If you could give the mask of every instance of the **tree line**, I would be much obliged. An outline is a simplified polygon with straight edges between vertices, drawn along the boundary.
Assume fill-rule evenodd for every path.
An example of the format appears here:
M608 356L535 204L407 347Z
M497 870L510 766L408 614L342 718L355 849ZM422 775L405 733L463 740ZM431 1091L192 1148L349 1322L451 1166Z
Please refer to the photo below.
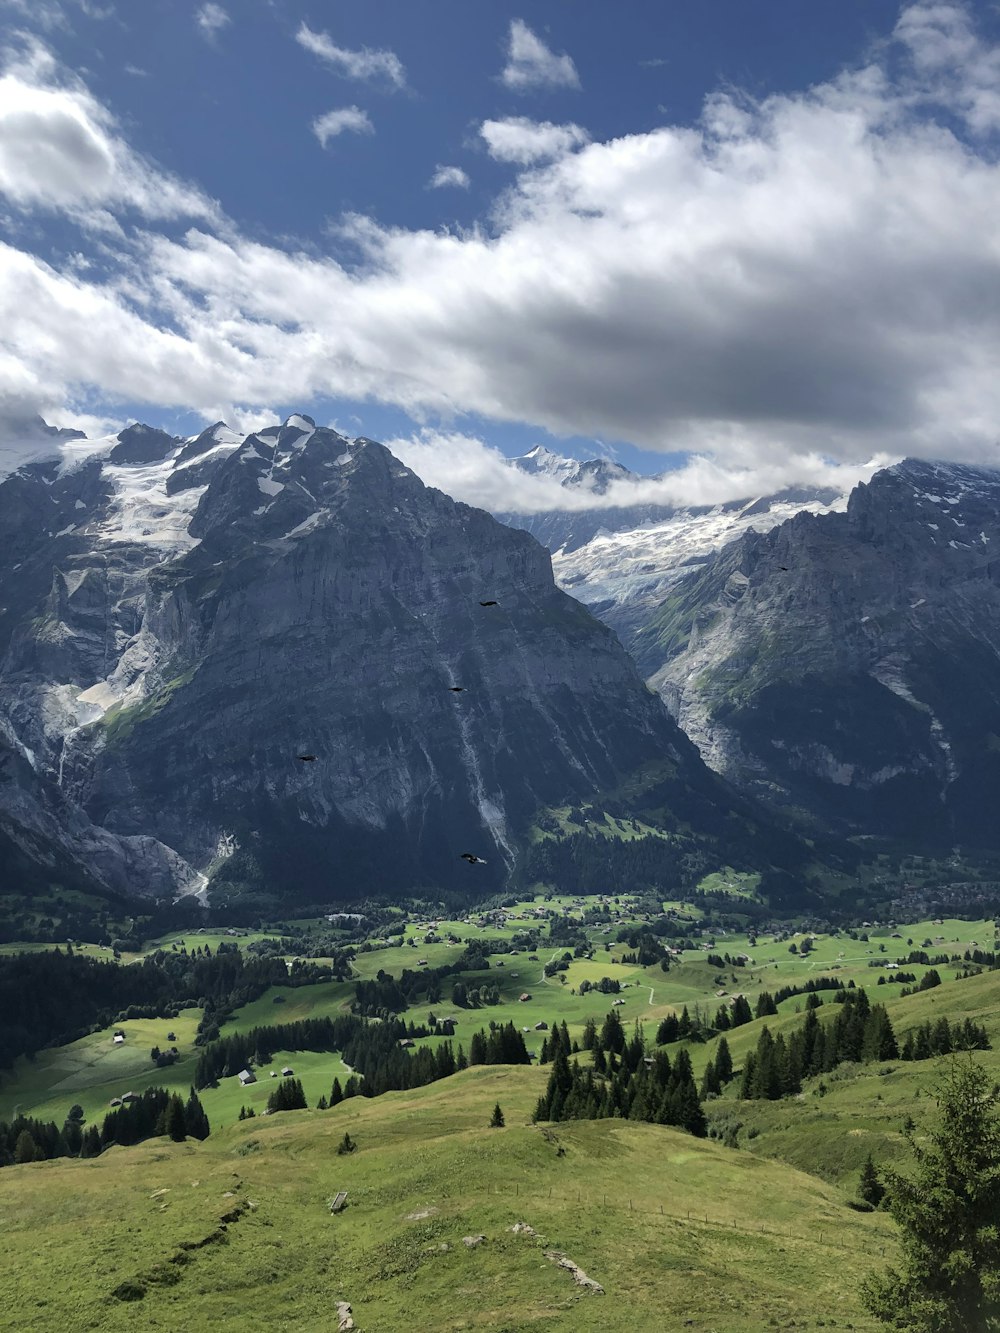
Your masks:
M0 1166L64 1157L94 1158L111 1145L130 1146L150 1138L165 1135L178 1142L189 1136L202 1140L209 1136L211 1124L193 1087L186 1102L179 1094L158 1086L145 1090L107 1113L100 1128L95 1124L84 1128L81 1107L73 1107L62 1128L55 1121L44 1122L21 1116L9 1123L0 1122Z
M182 1008L204 1007L201 1031L211 1036L224 1015L260 996L272 985L290 986L329 979L331 969L310 964L294 965L291 974L282 958L248 958L234 945L220 944L214 956L206 944L203 952L159 951L129 966L58 949L0 957L0 1012L5 1016L0 1028L0 1068L9 1068L20 1055L31 1055L44 1048L66 1044L116 1021L145 1017L174 1018Z
M570 1061L571 1050L563 1027L553 1027L548 1047L552 1065L545 1093L537 1101L533 1121L556 1121L574 1119L621 1118L675 1126L703 1138L707 1132L707 1122L701 1106L688 1052L682 1048L671 1061L665 1050L648 1057L641 1027L637 1024L632 1037L627 1040L617 1013L610 1013L596 1039L593 1068L582 1069L577 1059Z

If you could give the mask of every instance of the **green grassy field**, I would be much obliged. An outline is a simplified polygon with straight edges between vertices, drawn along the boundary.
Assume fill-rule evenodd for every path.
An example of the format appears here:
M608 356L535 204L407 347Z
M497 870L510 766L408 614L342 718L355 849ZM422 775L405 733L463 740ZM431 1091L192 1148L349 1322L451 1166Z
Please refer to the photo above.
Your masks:
M738 1121L742 1126L739 1143L754 1152L773 1156L853 1189L864 1159L870 1152L876 1165L899 1165L910 1158L900 1127L908 1115L919 1123L934 1104L934 1086L945 1062L958 1056L909 1062L899 1061L841 1065L834 1072L804 1081L802 1095L774 1102L740 1101L733 1085L719 1098L705 1103L710 1123L721 1128ZM884 1002L900 1044L907 1030L945 1015L950 1021L969 1017L986 1028L993 1049L974 1056L1000 1082L1000 972L986 972L901 999L886 993L896 988L885 986L869 992L871 999ZM747 1052L755 1046L762 1026L788 1034L804 1017L787 1009L781 1016L756 1020L727 1034L735 1068L741 1068ZM717 1043L689 1045L696 1076L701 1074ZM819 1017L828 1022L836 1010L826 993Z
M744 993L753 1005L759 993L827 974L866 987L880 1002L895 1004L898 986L877 984L879 976L892 973L868 964L906 956L911 947L959 955L975 941L983 948L993 948L994 922L947 919L896 926L897 939L888 926L869 929L867 942L843 934L812 937L811 953L790 953L789 942L801 947L802 933L783 941L761 933L752 946L746 934L714 934L711 947L686 950L665 974L658 965L644 968L620 961L627 949L599 926L587 928L595 950L594 959L573 959L565 973L544 977L544 963L563 954L563 946L538 945L535 963L527 953L491 957L489 971L462 975L467 985L497 985L502 1004L464 1009L452 1003L453 978L445 978L440 1003L419 999L403 1017L424 1023L429 1013L457 1017L456 1040L467 1048L472 1033L493 1021L516 1024L530 1052L539 1053L545 1035L535 1024L566 1021L572 1038L579 1040L588 1017L601 1022L613 1003L627 1029L639 1021L651 1043L663 1016L699 1005L707 1020L732 994ZM72 1102L79 1101L89 1116L105 1112L111 1097L156 1084L186 1092L193 1079L196 1056L192 1040L201 1011L187 1009L178 1020L149 1020L125 1024L128 1036L125 1049L112 1049L112 1027L59 1050L40 1052L32 1063L23 1059L0 1077L0 1118L11 1117L15 1107L40 1118L61 1121ZM355 991L351 982L329 982L295 988L275 988L235 1013L223 1028L225 1033L310 1017L335 1016L348 1010ZM425 957L431 967L454 961L467 945L423 944L427 921L405 924L405 937L421 940L415 949L407 943L359 954L354 963L354 977L372 979L381 970L397 977ZM531 920L528 913L541 906L579 915L597 900L565 897L548 902L526 900L507 910L509 922L481 930L470 921L436 919L437 935L453 932L466 941L481 936L505 939L533 924L547 930L546 923ZM182 1060L160 1071L148 1060L151 1046L166 1046L168 1030L176 1030ZM240 1101L209 1089L204 1100L211 1120L211 1101L218 1102L214 1123L226 1123L239 1112ZM233 939L224 932L164 936L159 945L210 943ZM958 996L963 986L980 984L974 979L951 990L961 963L938 966L944 985L934 995ZM756 1040L760 1025L750 1025L729 1036L735 1059ZM705 956L747 953L753 961L743 967L713 968ZM607 975L623 987L617 995L578 991L582 981L596 982ZM334 1073L311 1075L307 1093L311 1101L328 1090ZM778 1021L794 1025L802 996L784 1001ZM699 1076L710 1048L694 1046L691 1055ZM904 968L921 978L928 967L915 963ZM620 906L627 918L634 904L624 894ZM330 1055L324 1068L335 1070L338 1057ZM261 935L239 937L239 945ZM921 996L905 1003L919 1006Z
M336 1301L348 1300L363 1333L397 1333L401 1330L668 1330L691 1326L720 1333L748 1333L777 1327L875 1329L858 1304L858 1275L895 1256L895 1230L884 1214L854 1214L837 1188L783 1165L654 1126L612 1120L532 1127L527 1120L545 1074L539 1069L475 1069L415 1092L352 1100L329 1112L287 1113L217 1131L203 1144L156 1140L132 1149L113 1149L94 1162L43 1162L3 1171L0 1288L9 1327L41 1333L66 1329L243 1330L248 1320L301 1332L336 1327ZM583 1290L545 1252L563 1252L604 1288L604 1296ZM348 1190L348 1209L332 1217L326 1202L339 1189ZM346 1129L359 1146L353 1156L338 1157L334 1148ZM485 1128L495 1101L505 1107L507 1129ZM124 1284L142 1299L125 1302L112 1294ZM536 1229L539 1238L509 1230L519 1221ZM463 1236L484 1236L475 1248L464 1245Z

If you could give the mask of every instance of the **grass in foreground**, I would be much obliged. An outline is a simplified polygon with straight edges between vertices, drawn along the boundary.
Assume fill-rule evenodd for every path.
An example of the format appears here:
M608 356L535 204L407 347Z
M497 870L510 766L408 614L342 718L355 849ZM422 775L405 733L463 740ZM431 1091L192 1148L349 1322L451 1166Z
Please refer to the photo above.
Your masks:
M745 1333L777 1327L875 1329L857 1302L858 1273L895 1256L894 1228L883 1214L854 1214L837 1189L789 1168L656 1126L617 1121L531 1126L527 1120L545 1075L540 1069L476 1069L418 1091L349 1102L329 1112L298 1112L241 1124L198 1144L153 1141L132 1150L113 1149L95 1162L50 1162L3 1170L4 1226L0 1232L0 1291L10 1326L39 1333L67 1329L245 1329L248 1320L293 1331L335 1327L336 1301L349 1300L363 1333L398 1333L400 1329L597 1330L695 1329ZM544 1255L550 1248L564 1253L606 1289L603 1297L585 1291ZM326 1202L340 1188L350 1192L347 1211L332 1217ZM509 1128L490 1131L486 1121L499 1099ZM359 1147L350 1157L335 1154L346 1129ZM545 1242L509 1231L516 1221L532 1225ZM140 1301L122 1301L114 1291L145 1292ZM486 1239L472 1249L461 1238L478 1235Z

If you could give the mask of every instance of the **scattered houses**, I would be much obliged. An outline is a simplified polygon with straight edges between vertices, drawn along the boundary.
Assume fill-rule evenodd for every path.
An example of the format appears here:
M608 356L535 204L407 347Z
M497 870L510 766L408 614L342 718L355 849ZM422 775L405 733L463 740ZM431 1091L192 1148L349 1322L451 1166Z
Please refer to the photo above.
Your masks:
M247 1086L257 1082L256 1075L249 1069L245 1069L239 1072L238 1077L241 1086Z
M532 998L531 994L527 992L522 992L518 998L519 1002L529 1002Z

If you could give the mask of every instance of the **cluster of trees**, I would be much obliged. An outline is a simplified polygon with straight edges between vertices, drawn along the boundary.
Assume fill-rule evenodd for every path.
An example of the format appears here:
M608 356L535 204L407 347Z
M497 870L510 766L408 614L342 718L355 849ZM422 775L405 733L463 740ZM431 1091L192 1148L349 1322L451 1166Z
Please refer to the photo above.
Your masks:
M586 994L593 990L606 994L616 994L620 992L621 986L620 980L604 976L594 983L586 979L581 982L578 989L580 995Z
M126 966L58 949L0 957L0 1011L5 1017L0 1029L0 1068L10 1067L18 1056L32 1054L47 1047L66 1044L90 1032L128 1018L176 1017L181 1008L204 1007L205 1013L199 1031L202 1040L212 1040L224 1015L260 996L271 985L297 985L330 978L330 968L299 963L289 972L283 959L245 957L236 946L222 944L214 955L206 945L203 952L159 951L137 963Z
M486 1064L526 1064L531 1062L522 1034L511 1021L503 1025L490 1024L490 1031L486 1033L481 1030L472 1036L468 1058L469 1065Z
M831 1071L844 1061L865 1062L899 1058L899 1051L892 1025L884 1006L871 1004L864 989L839 991L836 998L842 1006L833 1023L820 1025L815 1007L808 1007L804 1023L791 1034L787 1042L781 1032L775 1037L766 1026L761 1031L755 1051L748 1053L743 1069L740 1096L745 1099L777 1099L800 1091L803 1077Z
M904 1060L919 1060L966 1050L987 1050L991 1048L985 1026L977 1025L968 1016L961 1022L951 1023L943 1016L933 1023L929 1020L919 1027L907 1033L899 1057Z
M647 1121L682 1128L699 1137L705 1137L708 1128L695 1085L689 1054L682 1048L672 1063L666 1052L657 1052L648 1062L641 1031L637 1030L620 1054L596 1047L593 1068L581 1069L578 1060L571 1061L561 1041L554 1056L546 1090L538 1102L533 1117L536 1122L615 1117Z
M692 887L710 869L708 856L694 839L677 836L669 840L653 835L626 840L597 833L574 833L561 838L546 838L534 844L528 851L524 872L525 882L542 882L583 894L626 892L643 888L676 891L677 886Z
M352 1091L373 1097L387 1091L420 1087L454 1073L470 1064L526 1063L530 1060L523 1038L511 1022L504 1025L490 1024L490 1031L472 1034L468 1057L460 1045L457 1054L450 1041L412 1051L399 1045L407 1036L408 1026L398 1019L374 1022L352 1014L256 1028L219 1039L203 1049L196 1068L195 1081L197 1088L209 1087L223 1077L233 1076L246 1067L267 1065L277 1051L340 1052L345 1063L354 1070Z
M177 1142L189 1136L202 1140L208 1137L211 1124L193 1087L186 1102L181 1096L161 1087L150 1088L107 1113L100 1128L95 1124L85 1127L82 1108L77 1105L72 1108L63 1126L20 1116L10 1123L0 1122L0 1166L61 1157L94 1158L112 1144L131 1145L152 1137L168 1135Z
M498 985L467 986L465 982L456 982L452 990L452 1001L455 1006L477 1008L483 1006L494 1006L502 1003Z
M941 984L941 979L939 974L934 968L924 974L917 985L911 988L905 986L900 993L901 997L911 994L918 993L937 987Z
M281 1080L271 1093L267 1103L267 1110L271 1113L288 1110L307 1109L307 1103L301 1081L293 1076Z

